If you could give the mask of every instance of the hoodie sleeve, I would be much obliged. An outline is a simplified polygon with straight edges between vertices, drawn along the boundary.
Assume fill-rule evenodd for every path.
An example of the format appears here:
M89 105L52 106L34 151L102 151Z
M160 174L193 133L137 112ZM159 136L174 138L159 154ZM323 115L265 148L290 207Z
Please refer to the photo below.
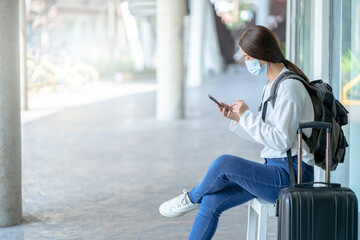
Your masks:
M273 112L274 112L274 123L271 124L261 119L260 115L255 114L248 110L244 112L239 121L239 125L257 142L267 147L278 151L285 152L293 145L300 120L301 114L303 97L299 88L303 87L299 81L300 85L291 79L289 79L280 84Z
M229 128L229 130L233 132L244 139L253 142L257 142L253 137L249 135L247 131L244 129L243 128L240 124L235 121L231 120Z

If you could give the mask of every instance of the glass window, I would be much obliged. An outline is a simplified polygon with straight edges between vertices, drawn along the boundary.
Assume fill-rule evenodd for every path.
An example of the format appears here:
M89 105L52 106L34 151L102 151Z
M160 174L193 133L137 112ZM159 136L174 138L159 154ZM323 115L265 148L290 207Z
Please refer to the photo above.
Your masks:
M341 3L342 21L341 28L340 51L341 55L339 93L340 98L342 103L346 106L349 111L349 125L347 128L347 138L350 146L348 149L346 161L349 161L349 185L360 197L360 175L358 172L360 169L360 161L359 163L360 149L359 147L360 143L360 1L356 0L343 0Z
M291 17L292 23L291 28L288 29L290 58L295 64L299 66L310 79L314 79L315 71L314 53L319 49L314 49L315 35L315 21L325 21L328 13L331 19L329 31L327 28L326 23L322 22L323 32L325 34L324 39L330 39L329 44L329 55L322 56L321 62L325 64L329 63L329 79L322 79L326 82L329 81L334 91L335 96L342 102L349 112L349 124L343 127L349 144L346 155L345 163L339 165L336 171L331 173L331 182L339 182L344 186L348 186L356 192L357 196L360 196L360 163L359 159L360 155L360 49L360 0L341 0L328 2L324 0L319 4L323 9L315 9L315 1L307 0L291 0L288 11ZM318 17L319 11L331 11L329 12L322 12L322 19ZM318 27L320 22L316 22ZM325 78L327 73L323 73ZM319 175L323 175L322 171ZM324 177L320 176L320 180Z
M296 32L297 30L296 36L297 48L295 49L296 53L295 54L295 64L300 67L301 70L307 75L309 79L313 79L313 52L314 46L313 42L314 34L314 30L312 26L314 26L314 1L305 0L295 1L296 5Z

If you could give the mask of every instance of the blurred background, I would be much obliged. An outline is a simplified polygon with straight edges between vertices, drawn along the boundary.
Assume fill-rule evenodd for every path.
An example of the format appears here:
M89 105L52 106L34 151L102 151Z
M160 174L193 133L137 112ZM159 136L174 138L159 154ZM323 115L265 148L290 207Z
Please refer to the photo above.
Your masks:
M64 100L53 97L56 93L76 90L82 92L91 85L100 85L111 82L129 82L140 79L154 79L156 74L157 55L156 38L156 1L122 1L118 0L102 1L75 1L59 0L55 1L37 0L27 0L25 3L27 88L29 95L23 105L23 109L39 109L42 104L58 106ZM198 32L206 36L203 41L205 55L202 66L204 77L226 71L228 69L243 64L241 53L238 48L237 42L241 35L247 27L257 24L262 24L267 26L276 33L285 53L286 9L286 0L274 0L264 1L270 7L256 13L257 6L261 1L224 1L212 1L202 6L198 15L207 15L196 24L201 26L208 21L206 32ZM191 41L202 36L196 36L190 34L190 2L185 0L184 32L183 45L185 68L194 53L189 52ZM194 11L199 11L196 5Z
M249 75L237 44L242 33L250 26L261 25L268 27L276 34L287 59L298 65L311 80L322 79L333 87L334 95L349 109L349 124L344 127L349 144L345 161L331 174L331 181L350 187L360 196L359 160L360 123L360 0L111 0L1 0L0 5L0 131L0 180L0 239L187 239L197 212L192 212L180 218L168 219L158 214L158 206L163 202L181 193L183 188L191 189L200 182L212 161L222 154L232 154L263 163L259 155L263 146L242 139L228 130L228 120L224 119L206 95L211 94L222 102L230 103L242 98L255 113L261 101L261 92L268 79ZM246 239L248 206L244 204L222 214L214 239ZM269 218L267 239L277 239L277 218ZM324 172L316 167L315 179L324 181Z

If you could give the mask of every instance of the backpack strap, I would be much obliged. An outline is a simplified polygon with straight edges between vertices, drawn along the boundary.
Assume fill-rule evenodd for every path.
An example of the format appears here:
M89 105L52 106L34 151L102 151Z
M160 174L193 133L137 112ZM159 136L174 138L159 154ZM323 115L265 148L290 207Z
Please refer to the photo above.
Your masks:
M278 87L280 83L287 79L295 79L300 81L305 85L303 86L308 87L307 84L307 82L294 72L290 71L287 71L282 73L278 76L271 88L270 92L270 96L263 102L264 95L265 91L263 91L262 100L262 102L258 109L259 112L262 111L262 120L265 121L266 114L268 102L270 102L273 108L274 106L277 95Z
M271 90L270 91L270 95L268 99L265 101L270 101L272 105L273 108L274 106L277 95L279 84L285 80L290 79L295 79L303 83L304 87L309 91L309 86L307 82L300 76L294 72L290 71L285 71L287 72L284 72L278 77L276 81L272 86ZM262 113L263 119L264 122L265 120L266 113L267 103L265 108L265 102L264 104L264 112ZM308 141L308 137L304 134L303 133L302 137L304 141Z
M268 102L270 102L273 108L274 106L277 95L279 84L285 80L290 79L295 79L303 83L304 87L308 90L309 86L307 82L302 78L294 72L290 71L285 71L287 72L284 72L277 78L272 86L270 91L270 95L266 101L264 103L263 100L265 90L263 93L262 100L262 102L258 109L259 113L262 109L262 120L265 121L266 114Z
M268 102L270 102L274 108L274 106L277 95L278 88L279 84L285 80L290 79L294 79L298 80L302 82L307 89L308 85L306 81L294 72L290 71L286 71L281 74L280 75L275 81L271 88L270 92L270 96L268 98L264 103L263 101L264 93L263 91L262 102L263 102L260 106L258 111L262 111L262 120L265 121L266 114ZM293 166L293 159L291 154L291 150L290 148L287 152L288 165L289 169L289 173L291 185L294 185L296 182L295 176L295 172ZM307 138L304 133L302 138Z
M278 90L279 84L285 80L290 79L295 79L303 83L306 89L307 87L308 89L308 85L306 81L300 76L294 72L290 71L286 71L281 74L272 86L271 90L270 91L270 97L267 99L270 99L272 106L274 107L275 102Z
M287 155L288 163L289 171L290 181L291 185L294 185L296 182L295 175L295 171L293 167L293 159L291 153L291 148L287 151Z

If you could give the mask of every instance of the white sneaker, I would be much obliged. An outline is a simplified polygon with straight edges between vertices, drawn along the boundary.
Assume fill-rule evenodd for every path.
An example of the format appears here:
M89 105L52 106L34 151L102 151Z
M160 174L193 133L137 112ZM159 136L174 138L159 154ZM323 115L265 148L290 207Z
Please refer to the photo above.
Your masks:
M183 215L191 211L199 208L201 204L196 204L192 203L188 195L188 190L184 189L182 194L160 205L159 210L160 214L166 217L178 217Z

